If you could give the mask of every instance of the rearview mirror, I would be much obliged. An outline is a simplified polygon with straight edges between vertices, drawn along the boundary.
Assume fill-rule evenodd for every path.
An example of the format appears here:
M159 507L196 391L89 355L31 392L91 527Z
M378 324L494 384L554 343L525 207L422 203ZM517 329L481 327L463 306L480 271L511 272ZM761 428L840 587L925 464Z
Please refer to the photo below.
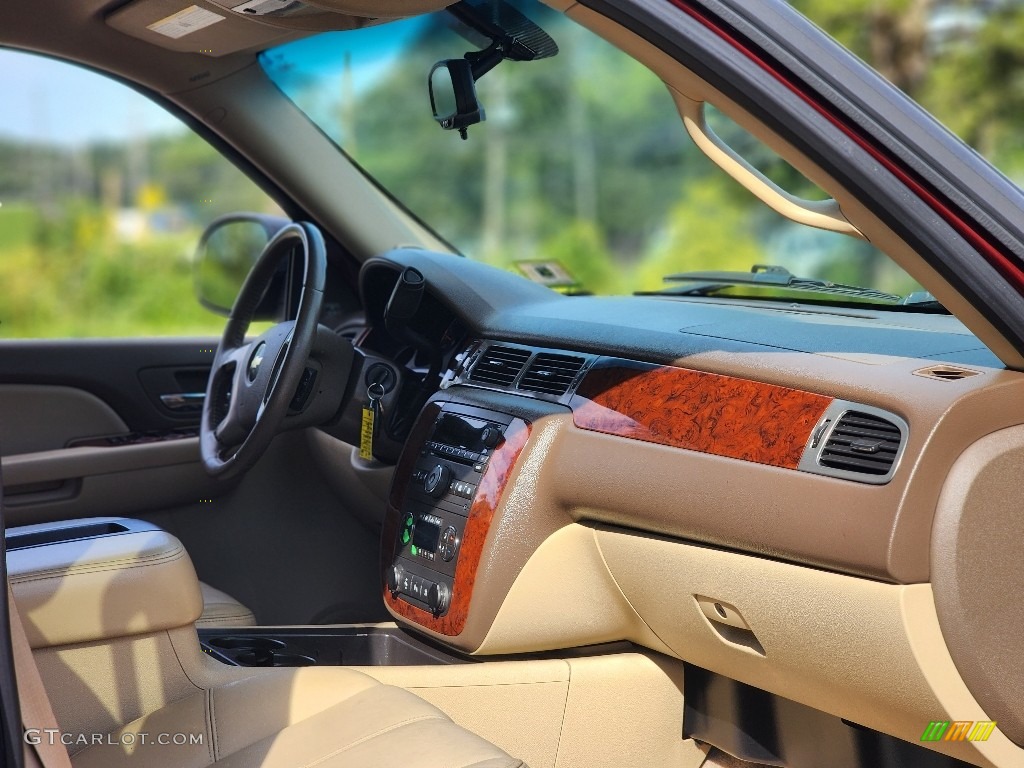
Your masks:
M457 129L462 139L467 139L467 127L485 121L485 113L477 97L475 82L504 60L533 61L556 56L559 47L547 33L505 0L461 0L446 9L456 22L454 30L475 46L481 37L490 43L481 50L467 52L463 58L442 60L434 65L428 77L428 87L434 118L445 130Z
M450 59L437 62L431 70L428 81L428 87L434 118L446 130L457 129L464 140L467 136L466 127L485 121L485 113L478 100L475 85L475 79L471 63L465 59Z
M203 233L198 246L195 262L195 291L200 304L220 314L228 315L244 282L256 260L272 237L290 221L285 218L252 213L236 213L220 217L212 222ZM283 313L285 302L286 265L282 265L282 275L272 281L257 310L255 320L277 320Z

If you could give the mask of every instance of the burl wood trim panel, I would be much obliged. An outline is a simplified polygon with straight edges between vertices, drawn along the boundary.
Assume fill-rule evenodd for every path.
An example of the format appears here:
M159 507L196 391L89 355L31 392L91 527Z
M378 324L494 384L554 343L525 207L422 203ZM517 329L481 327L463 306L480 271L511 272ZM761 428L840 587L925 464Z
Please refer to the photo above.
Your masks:
M385 603L395 613L410 621L440 634L451 636L459 635L466 624L477 573L488 532L508 481L529 436L531 426L519 419L514 419L505 432L505 440L493 453L479 484L476 496L471 506L459 550L449 610L444 616L435 617L430 613L391 595L385 584L383 590ZM382 534L382 550L386 552L383 564L385 572L394 560L400 517L409 477L423 443L429 435L439 409L435 405L431 415L425 412L407 445L396 470L396 478ZM420 429L425 422L426 428Z
M811 432L833 398L790 388L678 367L613 365L592 369L585 377L571 401L574 423L578 428L649 442L790 469L796 469Z

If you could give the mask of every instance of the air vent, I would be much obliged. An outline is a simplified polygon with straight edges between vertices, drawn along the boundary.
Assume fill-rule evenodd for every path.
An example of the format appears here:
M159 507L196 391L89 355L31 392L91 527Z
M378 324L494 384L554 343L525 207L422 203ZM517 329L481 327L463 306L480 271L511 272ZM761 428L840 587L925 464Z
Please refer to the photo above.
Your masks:
M518 389L554 395L561 395L567 392L585 362L585 358L547 353L540 353L535 357L518 385Z
M847 411L838 421L821 452L819 463L824 466L850 472L879 476L887 475L896 459L901 444L901 430L897 425L881 417L857 411Z
M953 381L977 375L981 372L980 371L948 365L937 365L915 370L914 375L945 381Z
M532 353L529 350L502 346L490 346L474 367L470 377L470 381L483 384L489 384L499 386L508 386L512 384Z

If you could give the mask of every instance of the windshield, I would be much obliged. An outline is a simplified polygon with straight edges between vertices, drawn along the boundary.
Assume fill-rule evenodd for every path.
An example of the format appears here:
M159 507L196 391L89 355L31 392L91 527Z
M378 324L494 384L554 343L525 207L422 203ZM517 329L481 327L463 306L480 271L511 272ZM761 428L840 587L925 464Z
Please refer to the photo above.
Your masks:
M268 50L260 58L265 72L319 127L397 199L466 256L552 282L567 291L618 294L681 289L681 283L662 278L692 271L749 272L755 264L777 267L799 277L865 287L901 298L921 288L890 259L864 241L795 224L773 212L709 161L689 139L667 87L645 67L562 14L533 1L514 4L555 39L560 53L539 61L504 61L476 83L487 121L471 127L464 142L455 131L441 130L432 115L426 84L433 64L477 49L453 30L453 16L444 12L357 30L322 34ZM720 114L712 127L769 176L799 196L816 199L823 195L788 165ZM773 285L721 284L714 295L798 295ZM814 296L815 300L880 302L876 295Z

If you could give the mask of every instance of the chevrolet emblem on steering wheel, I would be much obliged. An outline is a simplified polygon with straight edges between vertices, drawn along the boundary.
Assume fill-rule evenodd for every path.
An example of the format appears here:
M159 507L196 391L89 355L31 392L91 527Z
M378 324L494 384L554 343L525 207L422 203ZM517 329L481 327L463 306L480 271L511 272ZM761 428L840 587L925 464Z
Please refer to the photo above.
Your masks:
M266 343L264 342L258 345L251 359L248 370L248 375L249 381L254 381L258 374L261 365L263 361L266 347Z

